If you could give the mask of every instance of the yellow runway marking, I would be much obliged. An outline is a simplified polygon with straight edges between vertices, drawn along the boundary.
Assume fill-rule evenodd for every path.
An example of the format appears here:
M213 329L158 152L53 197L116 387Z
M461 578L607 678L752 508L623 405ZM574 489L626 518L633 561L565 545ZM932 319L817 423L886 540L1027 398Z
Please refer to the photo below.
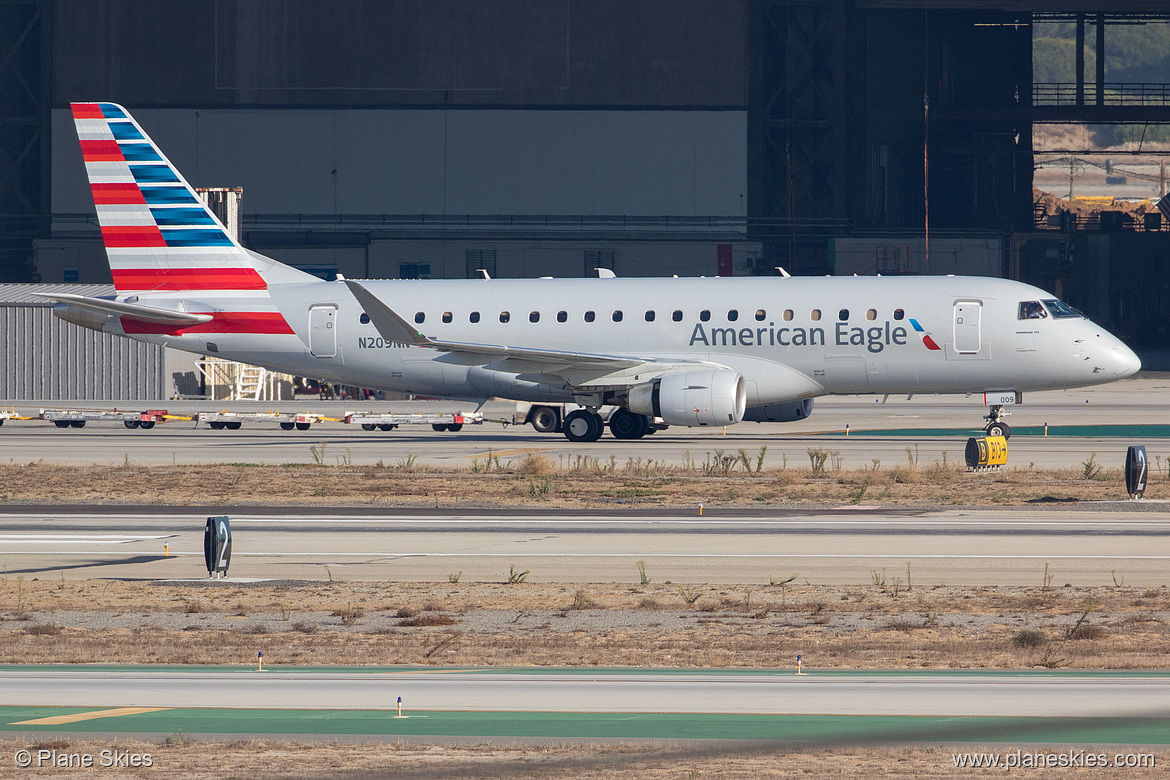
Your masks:
M9 725L58 725L94 719L163 711L173 708L125 707L121 708L47 717L13 723Z

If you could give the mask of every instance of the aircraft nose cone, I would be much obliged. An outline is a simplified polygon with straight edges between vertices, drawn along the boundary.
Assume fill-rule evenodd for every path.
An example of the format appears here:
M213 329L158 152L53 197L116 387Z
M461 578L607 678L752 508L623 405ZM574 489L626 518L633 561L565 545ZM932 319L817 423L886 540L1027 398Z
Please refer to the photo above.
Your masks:
M1129 377L1137 373L1141 367L1141 362L1137 355L1127 347L1122 344L1114 348L1115 374L1118 378L1124 378Z

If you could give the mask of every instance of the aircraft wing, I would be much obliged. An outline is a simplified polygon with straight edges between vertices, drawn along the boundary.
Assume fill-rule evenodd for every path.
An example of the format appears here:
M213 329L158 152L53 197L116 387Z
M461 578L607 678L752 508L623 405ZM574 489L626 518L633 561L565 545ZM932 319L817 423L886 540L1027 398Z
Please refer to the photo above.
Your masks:
M209 314L199 314L177 311L142 305L66 293L37 293L40 297L103 314L126 315L136 319L150 322L190 326L211 321L213 317Z
M611 374L647 364L656 364L657 373L668 371L673 364L699 364L700 361L662 361L647 357L638 357L556 350L543 350L503 345L436 340L424 335L357 281L345 280L346 284L359 302L381 336L387 340L449 352L483 356L494 360L507 359L534 364L557 364L559 368L554 371L545 369L549 373L570 374L577 378L572 384L589 384L582 374Z

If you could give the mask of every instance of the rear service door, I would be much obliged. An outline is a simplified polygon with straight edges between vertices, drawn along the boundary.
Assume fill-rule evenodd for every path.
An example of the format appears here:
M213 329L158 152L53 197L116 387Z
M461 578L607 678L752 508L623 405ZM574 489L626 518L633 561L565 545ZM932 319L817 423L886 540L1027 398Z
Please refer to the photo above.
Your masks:
M337 307L330 305L317 305L311 307L309 311L309 342L310 352L313 356L321 358L331 358L337 354L336 319Z
M981 347L981 302L975 301L959 301L954 304L954 350L960 354L977 354Z

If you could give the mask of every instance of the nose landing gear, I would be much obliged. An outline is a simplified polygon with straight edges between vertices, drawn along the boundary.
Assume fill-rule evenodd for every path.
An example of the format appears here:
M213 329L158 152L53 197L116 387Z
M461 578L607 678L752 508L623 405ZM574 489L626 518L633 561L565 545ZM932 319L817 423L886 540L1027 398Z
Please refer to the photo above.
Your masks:
M1007 423L1002 421L1002 418L1007 416L1010 412L1003 412L1003 404L994 404L990 406L988 415L983 418L988 421L984 429L987 435L996 437L1001 436L1007 439L1011 437L1011 428Z

